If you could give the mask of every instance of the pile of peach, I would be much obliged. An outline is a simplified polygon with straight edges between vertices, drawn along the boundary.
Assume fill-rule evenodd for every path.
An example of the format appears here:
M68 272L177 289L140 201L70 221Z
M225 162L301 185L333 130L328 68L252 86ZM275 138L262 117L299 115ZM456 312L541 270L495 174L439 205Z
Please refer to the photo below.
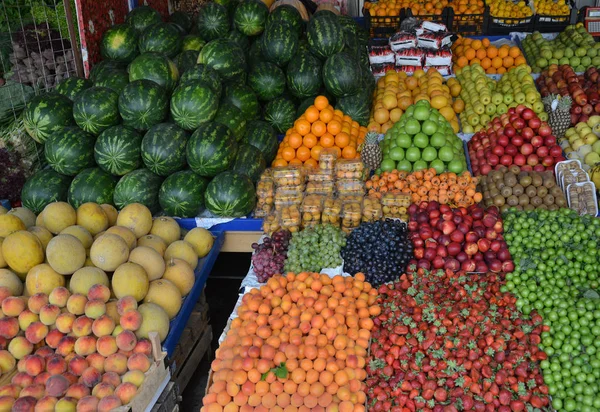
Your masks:
M277 275L268 280L267 284L246 294L238 310L239 317L232 321L231 327L212 364L213 382L204 398L202 412L237 411L265 411L280 412L285 410L310 411L334 411L344 412L365 410L365 365L373 321L371 317L380 314L380 308L375 305L377 293L359 272L355 277L330 276L314 273L290 273L285 276Z
M148 339L137 339L135 332L141 325L142 318L134 298L127 296L109 303L110 291L105 285L94 285L86 296L79 294L72 294L64 287L55 288L49 295L39 293L29 297L12 297L7 288L0 287L1 308L4 317L0 319L0 368L3 375L13 374L11 382L0 387L0 410L38 410L42 411L65 410L106 411L129 403L136 394L152 364L152 345Z

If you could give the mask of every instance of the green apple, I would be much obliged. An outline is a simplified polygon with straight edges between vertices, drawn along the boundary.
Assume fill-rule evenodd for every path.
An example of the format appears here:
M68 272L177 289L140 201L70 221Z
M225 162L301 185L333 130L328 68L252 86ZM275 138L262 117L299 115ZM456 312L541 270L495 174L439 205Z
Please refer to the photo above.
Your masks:
M597 56L592 58L592 65L597 67L600 66L600 56Z
M592 58L588 56L585 56L581 58L581 65L585 67L589 67L591 64Z
M595 48L590 48L588 49L587 50L587 56L591 58L593 58L597 56L598 54L598 50Z
M564 54L564 51L560 49L557 49L553 51L553 56L555 59L559 59L563 58Z
M477 114L473 114L468 117L468 122L471 126L475 126L479 124L479 120L480 120L478 115Z
M549 117L548 118L548 114L546 112L542 112L538 114L538 118L539 117L541 121L543 121L547 122Z
M421 157L421 153L419 148L417 147L411 147L406 150L405 155L405 159L409 161L410 162L414 162L420 159Z
M454 152L451 146L444 146L438 151L438 155L439 159L445 162L447 162L451 161L454 157Z
M444 162L439 159L436 159L431 162L430 161L429 167L434 168L438 174L440 174L444 172L446 168Z
M525 93L521 92L519 92L515 94L514 98L515 102L519 103L520 104L524 103L526 101L526 97Z
M573 150L577 150L586 143L580 138L577 139L571 143L571 147Z
M414 162L412 167L413 171L423 170L428 168L428 163L423 160L419 160L415 162Z
M575 57L575 56L570 58L570 65L574 67L579 66L581 61L579 57Z
M536 64L537 62L537 66L541 67L539 68L544 68L548 66L548 61L544 58L538 58Z
M568 58L570 58L574 56L574 51L570 48L568 47L564 49L564 56Z
M412 170L412 163L409 161L405 159L398 162L396 166L396 169L400 171L404 171L411 172Z
M413 138L413 144L417 147L422 149L428 146L429 144L429 137L424 133L421 132L416 134Z
M446 141L446 137L441 133L439 132L435 132L430 138L430 143L434 148L438 148L442 147L445 143Z
M508 93L503 96L503 102L508 105L513 102L513 95Z
M498 105L497 104L496 113L500 115L507 113L508 109L507 105L503 102Z
M497 107L495 104L491 103L487 105L485 109L485 115L489 115L490 116L495 114L496 112ZM484 115L480 116L483 117L483 116Z
M381 170L384 171L389 171L387 172L394 170L396 167L396 165L394 161L390 159L383 159L380 165Z
M395 147L390 150L389 155L390 158L395 161L399 161L404 159L405 155L404 149L400 147Z
M482 125L486 125L491 119L490 115L486 114L484 114L480 116L480 124Z
M491 102L497 106L498 105L503 102L503 97L501 93L495 92L492 96Z
M431 120L425 120L421 126L421 128L422 132L426 134L427 136L431 136L435 133L436 133L438 129L438 124Z
M592 150L597 153L600 154L600 140L597 140L592 146Z
M422 153L422 159L425 161L430 162L436 159L437 157L437 150L433 147L429 146L424 149Z
M575 50L575 56L580 57L586 56L587 52L586 48L582 47L580 47Z
M412 144L412 140L410 136L406 133L401 133L397 136L396 141L397 145L402 148L407 148L411 146Z
M482 93L480 96L480 100L483 105L488 105L491 101L491 97L490 95L486 93Z
M542 102L540 101L536 101L532 106L533 111L537 114L543 113L544 111L544 106Z
M589 133L585 135L583 139L585 143L586 144L593 145L597 140L598 142L598 137L593 133Z
M600 123L600 116L598 115L594 115L590 117L587 122L588 125L593 128L595 126Z
M415 118L409 118L406 123L404 129L406 133L413 136L420 132L421 128L420 122Z

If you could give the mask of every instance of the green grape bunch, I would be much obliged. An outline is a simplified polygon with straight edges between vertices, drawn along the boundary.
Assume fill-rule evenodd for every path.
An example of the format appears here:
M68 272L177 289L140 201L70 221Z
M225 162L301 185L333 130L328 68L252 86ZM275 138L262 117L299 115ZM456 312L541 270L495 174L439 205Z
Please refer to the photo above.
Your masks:
M291 272L298 273L306 271L313 272L319 272L323 269L328 268L334 268L340 266L343 262L340 254L341 250L346 244L346 236L340 228L328 224L324 225L319 225L294 233L289 245L286 263L284 268L286 272Z

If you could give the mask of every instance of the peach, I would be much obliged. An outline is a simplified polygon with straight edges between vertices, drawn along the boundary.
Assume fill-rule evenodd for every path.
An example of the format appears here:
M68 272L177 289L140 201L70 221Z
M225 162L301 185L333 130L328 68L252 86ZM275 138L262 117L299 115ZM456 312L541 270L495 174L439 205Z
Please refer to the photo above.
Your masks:
M36 412L40 412L53 411L58 400L54 397L49 396L45 396L38 400L34 411Z
M75 352L72 352L65 356L64 359L67 364L77 355Z
M121 383L121 379L120 377L117 373L113 372L107 372L103 374L102 378L102 382L105 383L109 384L115 387L119 386Z
M28 298L28 307L30 311L36 314L39 314L41 309L44 305L48 304L49 300L48 296L44 293L37 293Z
M138 306L138 304L134 297L129 295L121 298L117 301L117 308L119 315L123 315L127 312L131 311L132 310L137 310Z
M71 332L73 324L76 318L74 314L67 312L63 312L57 317L56 322L56 328L62 333L67 334Z
M81 383L77 383L69 387L65 395L67 397L71 397L78 400L82 398L91 394L90 390L88 387Z
M46 359L51 356L55 354L54 350L53 350L48 346L43 346L39 348L35 351L36 356L37 355L39 355Z
M4 317L0 319L0 336L7 339L11 339L15 337L18 333L20 329L19 322L17 318L11 317Z
M25 361L25 372L34 377L45 371L45 367L46 367L44 358L38 355L29 355L22 359Z
M117 301L113 300L106 303L106 315L110 317L115 323L117 326L120 322L120 314L118 313L117 306Z
M114 330L113 331L112 336L116 337L117 336L124 330L120 325L116 325Z
M7 384L9 385L4 385L0 387L0 397L7 396L13 397L14 398L18 398L21 390L21 387L13 384Z
M44 396L45 392L45 386L41 384L32 384L22 389L19 396L22 397L31 396L37 399L41 399Z
M79 382L82 383L89 388L92 388L101 382L102 374L96 369L92 367L88 367L82 374L79 379Z
M92 394L97 397L101 398L115 394L114 393L114 386L108 383L102 382L99 383L99 384L95 386L92 390Z
M25 337L21 336L17 336L12 339L9 344L8 350L12 356L16 359L21 359L27 355L31 354L33 350L33 344L26 339Z
M116 343L119 349L125 351L132 351L135 347L137 343L137 339L135 334L129 330L125 330L119 334L116 338Z
M15 400L13 397L9 396L4 396L0 397L0 411L4 412L8 412L11 411L14 404Z
M45 304L40 310L39 318L42 323L49 326L55 324L57 318L61 311L59 307L55 305L49 304Z
M86 336L91 334L92 330L93 319L86 316L79 316L73 323L72 328L72 332L75 337L79 337Z
M85 311L85 306L88 300L86 296L81 294L72 294L67 301L67 311L75 315L82 315Z
M82 336L77 339L75 343L74 349L77 354L81 356L87 356L95 352L96 352L96 338L92 336Z
M104 301L97 299L93 300L88 300L85 306L85 315L90 318L94 319L98 318L106 313L106 305Z
M16 361L14 357L11 353L6 350L0 350L0 372L2 373L6 373L14 369L16 365Z
M60 342L63 338L65 335L62 333L57 329L54 329L49 331L47 336L46 337L46 343L50 348L55 349L59 346Z
M34 412L34 409L37 402L37 399L31 396L26 396L28 397L23 397L16 399L12 407L12 412Z
M69 381L69 385L73 385L79 382L79 377L76 376L69 372L66 372L62 375Z
M57 306L61 308L65 307L69 298L71 294L67 288L61 286L54 288L48 297L49 303Z
M133 350L134 353L142 353L150 357L152 356L152 344L150 340L146 338L142 338L140 339L139 339L134 349Z
M110 395L101 399L98 405L98 412L107 412L119 407L119 406L123 406L122 405L120 398L114 395Z
M27 340L33 344L36 344L44 340L47 335L49 331L48 326L47 326L41 322L37 321L30 324L27 328L25 332L25 336Z
M120 375L124 374L127 370L127 356L119 353L115 353L106 358L104 367L106 372L115 372Z
M51 374L47 372L43 372L34 378L34 382L32 383L39 384L43 384L45 385L48 379L52 376Z
M18 318L19 326L22 331L25 331L30 324L34 322L39 321L39 316L28 309L25 310L19 314Z
M63 357L58 355L54 355L47 360L46 367L46 371L51 375L58 375L62 374L67 371L68 364Z
M74 398L70 397L64 397L66 398L59 399L55 407L55 411L66 412L76 412L76 409L78 400Z
M30 385L34 383L34 377L29 375L27 372L19 372L11 378L11 383L17 385L21 387L25 387Z
M6 316L13 317L17 317L26 308L26 304L25 300L20 297L10 296L3 299L1 305L2 311Z
M0 303L7 297L12 296L13 294L10 287L5 286L1 286L0 289ZM15 290L17 289L16 287Z
M94 353L86 357L86 361L87 360L89 365L94 368L98 370L100 373L104 373L104 367L105 357L98 353Z
M105 357L109 356L117 352L118 349L116 337L110 336L103 336L98 339L96 343L96 349L99 354Z
M139 370L145 373L150 368L151 364L151 360L145 355L140 353L137 353L128 358L127 364L128 370Z
M0 337L0 350L4 350L7 349L9 341L8 339L1 336Z
M75 341L76 343L76 338L72 336L64 336L60 341L56 349L56 354L63 356L63 357L74 351Z
M128 358L133 355L133 351L128 351L118 350L118 353L122 354L126 356Z
M120 398L121 402L125 405L129 403L135 396L137 392L137 386L132 383L128 383L126 382L116 387L114 394Z
M92 325L92 331L95 336L100 337L110 335L113 331L115 327L115 323L112 318L107 315L103 315L96 319L95 319Z
M46 394L50 396L56 397L60 397L64 396L69 386L69 381L62 375L53 375L46 381Z
M120 316L120 325L126 330L136 331L140 328L143 319L141 313L136 310L131 310Z
M87 359L79 355L75 355L72 359L69 360L68 364L68 368L69 372L77 376L81 376L81 375L89 366Z
M96 412L97 410L97 406L99 402L98 398L94 396L85 396L78 401L77 406L77 412Z
M95 284L90 288L88 292L88 296L87 296L89 300L101 300L105 303L109 301L111 295L111 291L106 285L100 284Z
M122 382L128 382L133 383L137 387L139 388L143 383L145 379L145 375L142 371L138 370L131 370L124 374L122 378Z

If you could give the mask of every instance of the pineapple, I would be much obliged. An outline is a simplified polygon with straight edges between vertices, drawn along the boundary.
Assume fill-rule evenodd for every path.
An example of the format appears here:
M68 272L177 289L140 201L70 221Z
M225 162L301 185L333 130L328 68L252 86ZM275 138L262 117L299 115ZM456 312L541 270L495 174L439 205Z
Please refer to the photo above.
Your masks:
M361 157L365 165L368 170L374 170L378 168L382 160L382 152L378 142L378 134L374 132L368 132L365 137L365 142L362 149Z
M557 139L563 138L567 129L571 126L571 118L570 111L572 103L572 100L570 96L566 96L560 97L559 95L558 99L558 103L557 107L549 112L548 122L553 132Z

